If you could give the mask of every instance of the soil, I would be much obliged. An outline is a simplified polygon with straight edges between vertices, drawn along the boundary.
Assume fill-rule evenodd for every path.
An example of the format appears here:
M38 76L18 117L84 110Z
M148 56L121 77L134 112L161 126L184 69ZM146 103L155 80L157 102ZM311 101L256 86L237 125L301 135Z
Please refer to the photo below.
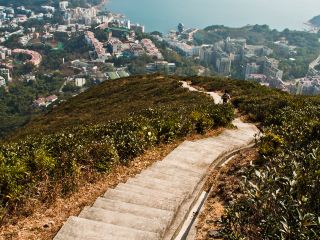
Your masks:
M146 151L143 155L132 160L127 166L121 165L115 166L111 173L97 176L94 176L95 180L90 183L86 182L75 192L68 197L55 199L55 202L49 205L43 205L39 204L35 207L33 206L33 213L27 217L20 217L16 219L12 218L9 223L0 227L0 240L43 240L52 239L56 234L67 219L71 216L77 216L85 206L91 206L97 198L102 195L110 188L116 187L119 183L124 182L138 174L143 170L147 168L155 162L161 160L175 148L184 140L194 140L218 135L220 133L225 129L220 128L208 132L204 135L194 135L182 140L170 144L162 145Z
M240 186L241 176L243 175L244 171L251 161L256 160L258 156L258 152L257 148L249 148L251 149L242 150L236 155L225 165L218 169L212 171L208 180L206 184L206 190L210 189L209 196L197 220L196 228L197 232L195 240L220 239L218 238L210 238L210 232L213 233L221 228L219 223L224 213L225 209L229 202L233 200L236 195L240 194Z

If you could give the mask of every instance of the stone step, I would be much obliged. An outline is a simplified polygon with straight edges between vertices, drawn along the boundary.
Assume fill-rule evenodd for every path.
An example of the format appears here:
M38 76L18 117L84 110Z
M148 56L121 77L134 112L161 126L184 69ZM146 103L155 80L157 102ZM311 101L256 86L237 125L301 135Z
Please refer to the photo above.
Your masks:
M208 169L201 168L192 164L184 162L172 161L166 161L165 159L158 163L159 164L160 164L168 167L173 166L184 170L191 171L198 173L199 175L203 175L206 171Z
M54 239L55 240L111 240L109 239L116 240L128 240L128 238L126 237L113 236L108 234L104 234L104 235L100 237L84 236L80 236L76 234L66 234L60 235L60 233L58 237L57 235Z
M144 231L157 233L162 235L166 229L167 223L159 219L157 220L153 220L139 216L127 213L123 213L92 207L85 208L80 214L79 217L100 222L102 222L119 226L140 230Z
M164 221L169 222L171 221L174 215L174 212L145 206L129 203L116 200L112 200L101 197L100 197L94 202L93 207L107 210L111 210L122 213L128 213L146 218L153 219L160 219Z
M160 239L160 235L156 233L138 230L114 225L100 222L86 219L77 217L70 217L64 225L60 230L54 240L65 240L64 235L69 236L74 236L74 240L80 239L81 238L85 239L96 238L104 240L117 239L121 239L126 238L132 240L156 240Z
M190 177L184 176L180 176L172 175L155 171L147 169L147 170L142 171L140 174L140 176L144 176L151 177L162 180L173 182L182 182L189 185L199 181L200 178L195 178L191 176Z
M156 174L160 174L169 177L167 178L172 177L173 179L176 178L186 178L191 181L199 181L201 178L201 176L198 176L196 177L186 173L185 172L177 171L177 169L172 169L175 171L168 171L168 167L166 170L159 169L159 167L157 168L149 168L145 170L142 171L142 173L146 173L150 175L151 176Z
M114 189L122 191L128 191L139 194L144 195L150 195L148 196L155 195L160 195L165 198L171 199L175 199L183 197L181 196L177 196L177 194L166 192L168 191L158 190L152 189L140 186L129 184L131 183L127 183L125 184L121 183Z
M189 142L182 146L177 148L170 153L168 154L166 158L172 156L190 159L190 158L199 159L205 157L211 153L211 152L205 149L202 149L200 145L196 143L190 142L189 144Z
M104 195L103 197L109 199L114 200L118 200L126 202L150 207L155 208L171 211L175 211L177 208L178 202L176 201L161 197L160 195L153 195L151 196L143 195L135 193L113 189L109 189Z
M147 182L144 180L133 178L131 178L126 182L130 184L139 186L152 189L164 191L167 191L171 193L175 193L178 195L186 195L190 192L184 188L175 188L170 186L164 185L159 185L158 182L151 181Z
M163 159L162 163L168 163L177 166L182 167L186 169L192 169L195 171L199 171L199 173L203 173L207 168L208 167L208 163L206 163L207 159L203 158L193 158L189 157L189 158L181 156L176 156L170 155ZM201 161L199 160L202 159Z
M215 158L216 158L226 152L227 152L227 148L224 146L218 145L213 142L209 141L200 140L195 142L194 141L194 145L198 147L199 148L205 149L208 153L208 159L212 161L211 162L215 160Z
M187 188L194 187L194 184L195 186L196 182L187 181L183 181L183 179L174 179L174 181L171 179L161 179L149 176L145 174L141 173L136 176L135 179L140 179L147 182L152 182L157 183L157 184L166 186L183 190L183 188Z
M185 176L189 176L195 178L202 178L202 174L197 173L179 168L175 166L171 165L172 166L168 166L157 164L155 164L153 165L146 170L157 172L159 172L171 175L180 176L184 177Z
M212 147L220 150L222 154L223 153L230 152L244 144L241 144L233 140L227 139L227 137L225 136L220 136L216 138L218 139L214 139L208 138L210 139L201 140L197 141L198 143L203 144L207 146L211 146Z
M174 150L185 151L186 153L190 153L192 154L194 153L204 155L209 155L216 150L212 149L202 148L202 145L200 145L195 141L193 142L189 141L185 141L177 148ZM173 151L172 153L174 153Z

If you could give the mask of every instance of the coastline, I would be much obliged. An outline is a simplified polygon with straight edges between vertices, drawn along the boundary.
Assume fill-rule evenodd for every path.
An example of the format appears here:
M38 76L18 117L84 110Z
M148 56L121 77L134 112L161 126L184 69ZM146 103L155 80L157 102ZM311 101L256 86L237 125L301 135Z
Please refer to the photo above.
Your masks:
M95 6L96 9L100 11L100 10L108 4L109 0L102 0L99 4Z

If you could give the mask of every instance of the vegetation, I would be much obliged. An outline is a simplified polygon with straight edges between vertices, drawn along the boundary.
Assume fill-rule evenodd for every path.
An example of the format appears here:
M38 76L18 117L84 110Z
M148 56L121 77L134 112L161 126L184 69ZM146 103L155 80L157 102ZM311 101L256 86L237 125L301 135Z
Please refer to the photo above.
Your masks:
M1 120L0 127L0 138L4 138L7 134L24 125L28 122L33 114L37 114L38 111L32 107L33 101L38 97L43 96L47 96L55 93L61 86L64 80L60 73L56 72L49 75L40 73L36 75L36 81L32 80L28 82L19 82L13 83L7 92L4 88L0 88L0 116Z
M110 171L117 164L125 164L151 146L172 141L186 136L193 133L201 134L210 129L228 125L234 116L233 108L229 106L215 105L209 97L200 93L194 93L182 88L177 80L155 75L135 77L106 82L76 97L54 109L47 115L39 117L32 122L22 131L17 133L14 138L3 141L0 147L0 199L1 219L6 220L6 214L16 213L25 214L26 205L31 204L30 199L34 202L50 203L56 196L64 196L72 191L76 190L80 181L89 180L91 175Z
M228 89L233 97L233 104L250 116L252 120L260 121L264 131L264 135L259 142L259 159L248 169L244 170L245 174L240 195L231 202L223 219L223 232L226 239L319 239L320 225L319 192L320 180L319 176L320 164L319 150L320 136L319 126L320 110L319 105L320 97L298 97L242 81L232 81L225 79L197 79L193 82L210 90Z
M308 22L315 26L318 27L320 26L320 16L319 15L314 17Z

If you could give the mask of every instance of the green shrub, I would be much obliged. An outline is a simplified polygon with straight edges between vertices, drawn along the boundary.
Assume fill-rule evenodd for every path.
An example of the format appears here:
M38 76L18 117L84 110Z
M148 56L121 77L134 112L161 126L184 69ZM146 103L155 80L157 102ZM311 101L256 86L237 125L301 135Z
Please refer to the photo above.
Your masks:
M201 103L195 102L191 104L171 105L154 108L150 108L132 113L120 120L88 125L74 126L50 134L46 133L27 136L20 139L4 142L0 149L0 191L0 209L9 211L18 207L29 198L36 198L41 201L50 201L57 196L65 195L77 189L80 178L86 178L87 173L109 172L116 163L126 164L152 146L163 143L167 143L194 133L203 133L209 129L228 125L234 116L232 106L217 106L211 101Z

